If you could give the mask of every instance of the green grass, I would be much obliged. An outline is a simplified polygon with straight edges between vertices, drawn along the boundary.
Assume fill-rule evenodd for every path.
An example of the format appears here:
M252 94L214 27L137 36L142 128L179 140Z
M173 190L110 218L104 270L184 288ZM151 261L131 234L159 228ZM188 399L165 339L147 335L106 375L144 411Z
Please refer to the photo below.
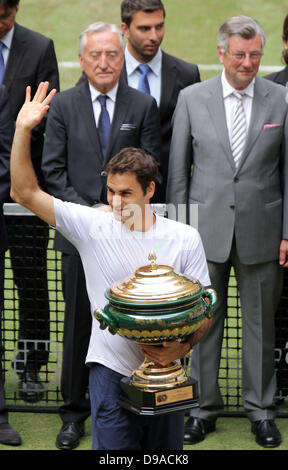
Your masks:
M57 414L29 413L10 413L10 424L21 434L22 440L22 445L18 447L6 446L0 444L0 450L57 450L55 444L56 438L61 426L61 421ZM254 436L251 432L251 427L247 418L222 418L217 419L217 426L216 431L207 435L204 441L193 446L185 445L184 450L192 451L215 450L252 450L271 450L260 447L255 441ZM288 450L288 420L280 418L275 421L282 435L283 442L279 447L272 450ZM91 450L91 419L87 419L85 429L85 436L81 439L80 444L77 450Z
M55 443L56 441L56 437L62 425L61 420L57 414L33 413L20 413L10 413L9 418L9 423L20 433L22 440L22 445L15 447L3 445L0 444L0 450L57 450ZM91 420L87 419L85 426L85 436L81 440L80 444L77 450L91 450Z
M164 0L167 15L166 20L166 33L163 44L163 49L188 61L199 64L219 64L216 47L218 29L224 20L233 15L243 14L255 17L263 26L267 35L267 43L262 61L262 65L281 65L281 56L282 44L281 39L283 19L287 13L287 1L259 0L207 0L203 1L195 0ZM78 41L79 33L90 23L103 20L120 24L120 8L121 0L99 0L95 1L81 0L58 1L58 0L27 0L21 2L18 18L19 22L54 39L56 53L59 61L78 61ZM61 86L63 90L74 85L80 75L80 69L67 69L60 68ZM201 75L204 80L218 72L213 71L202 71Z

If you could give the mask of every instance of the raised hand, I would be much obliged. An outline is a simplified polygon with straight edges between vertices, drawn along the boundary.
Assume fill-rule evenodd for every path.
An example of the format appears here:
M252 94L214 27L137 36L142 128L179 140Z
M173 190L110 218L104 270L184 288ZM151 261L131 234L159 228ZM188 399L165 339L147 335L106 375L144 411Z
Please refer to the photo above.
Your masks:
M32 130L32 128L39 124L47 112L49 108L50 103L53 97L56 93L56 89L51 90L47 97L46 97L49 85L49 82L41 82L39 85L37 90L33 99L31 101L31 88L29 85L26 89L26 98L24 104L21 109L18 115L16 122L16 126L20 127L27 130Z

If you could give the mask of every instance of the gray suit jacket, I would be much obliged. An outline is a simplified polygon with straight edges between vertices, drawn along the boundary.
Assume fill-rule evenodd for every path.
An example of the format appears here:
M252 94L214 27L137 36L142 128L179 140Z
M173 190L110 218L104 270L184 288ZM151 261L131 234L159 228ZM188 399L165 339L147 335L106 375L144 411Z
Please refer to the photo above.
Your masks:
M214 262L223 262L228 259L234 234L240 259L244 264L254 264L278 259L281 238L288 239L288 207L287 182L288 129L286 93L285 88L262 78L256 77L251 119L246 145L242 158L236 170L231 152L225 113L221 79L221 75L187 88L180 93L174 116L167 193L167 202L176 204L193 203L198 205L198 227L205 247L207 259Z

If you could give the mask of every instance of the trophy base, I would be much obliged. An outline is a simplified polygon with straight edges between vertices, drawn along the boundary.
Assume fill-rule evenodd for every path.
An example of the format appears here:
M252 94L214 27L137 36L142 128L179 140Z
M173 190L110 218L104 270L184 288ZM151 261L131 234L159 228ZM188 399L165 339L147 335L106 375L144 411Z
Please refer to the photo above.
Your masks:
M175 386L168 389L164 388L156 390L146 390L140 389L131 384L131 378L126 377L121 380L121 387L126 396L122 395L118 403L122 407L135 414L145 416L153 416L187 410L199 406L198 403L199 398L198 393L198 385L197 381L189 377L186 380L185 384Z

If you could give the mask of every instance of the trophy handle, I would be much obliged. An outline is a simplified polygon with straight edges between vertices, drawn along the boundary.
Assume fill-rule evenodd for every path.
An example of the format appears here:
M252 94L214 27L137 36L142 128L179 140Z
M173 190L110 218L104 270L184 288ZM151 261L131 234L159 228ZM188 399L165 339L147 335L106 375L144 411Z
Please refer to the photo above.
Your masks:
M106 315L105 311L99 308L97 308L94 312L94 317L99 321L100 325L100 329L104 330L105 329L108 327L110 333L114 335L117 333L118 329L116 325L114 324L113 320Z
M209 288L205 290L203 296L209 298L209 303L205 302L207 306L206 311L205 309L205 314L207 318L212 318L212 312L217 302L217 294L215 290L210 288Z

